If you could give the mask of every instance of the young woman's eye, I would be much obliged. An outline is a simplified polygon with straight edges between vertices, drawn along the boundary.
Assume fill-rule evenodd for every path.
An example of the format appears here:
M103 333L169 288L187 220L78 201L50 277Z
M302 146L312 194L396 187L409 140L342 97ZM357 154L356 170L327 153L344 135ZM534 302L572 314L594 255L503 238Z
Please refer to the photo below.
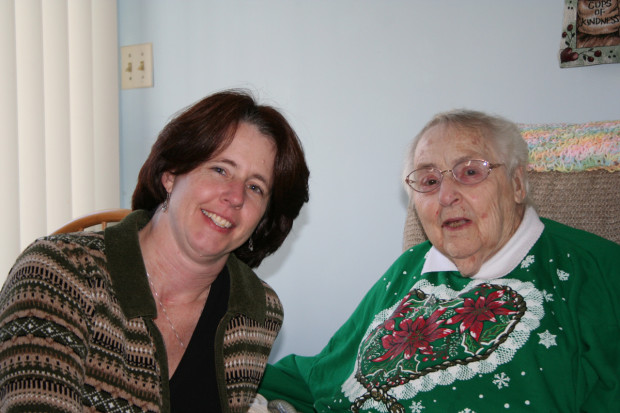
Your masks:
M251 191L260 195L264 195L264 191L263 191L262 187L259 186L254 184L249 184L248 187Z

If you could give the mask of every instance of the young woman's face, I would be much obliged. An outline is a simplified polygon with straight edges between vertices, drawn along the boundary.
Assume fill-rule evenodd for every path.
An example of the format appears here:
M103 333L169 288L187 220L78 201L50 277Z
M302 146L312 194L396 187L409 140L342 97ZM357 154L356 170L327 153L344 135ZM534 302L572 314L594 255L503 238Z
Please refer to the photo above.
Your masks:
M470 276L475 274L483 263L487 260L505 244L515 232L522 218L524 193L521 171L517 171L514 179L509 179L504 165L493 169L485 180L473 185L465 185L456 181L450 172L444 174L440 187L431 192L424 193L414 192L413 197L414 204L426 234L432 244L455 263L463 275ZM421 138L416 148L414 158L415 169L430 166L442 171L451 169L460 161L472 159L480 159L495 163L502 163L496 152L479 133L473 130L449 128L442 125L438 125L428 130Z
M171 195L167 214L174 239L180 251L197 260L212 259L225 259L229 253L247 241L263 216L269 203L273 183L276 148L271 138L259 132L256 126L248 123L240 123L230 145L213 157L186 174L180 175L165 173L162 178L163 185Z

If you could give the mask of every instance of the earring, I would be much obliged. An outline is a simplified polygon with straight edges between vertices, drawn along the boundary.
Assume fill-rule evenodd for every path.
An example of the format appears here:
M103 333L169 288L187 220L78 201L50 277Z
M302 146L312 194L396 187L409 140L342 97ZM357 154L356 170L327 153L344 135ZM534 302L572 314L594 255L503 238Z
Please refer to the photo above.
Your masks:
M164 213L167 212L168 209L171 196L171 192L167 192L166 200L164 202L162 206L162 210Z
M250 236L248 243L248 248L252 253L254 249L253 241L251 237Z

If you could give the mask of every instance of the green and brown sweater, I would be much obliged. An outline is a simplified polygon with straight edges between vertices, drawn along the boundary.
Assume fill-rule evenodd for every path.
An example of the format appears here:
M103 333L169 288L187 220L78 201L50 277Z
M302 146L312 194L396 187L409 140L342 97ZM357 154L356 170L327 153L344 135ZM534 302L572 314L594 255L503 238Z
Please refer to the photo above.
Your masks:
M156 305L150 291L138 241L138 232L150 220L146 211L135 211L118 224L98 233L61 234L38 239L19 256L0 293L0 411L7 412L169 412L169 390L166 352L162 338L154 323ZM220 322L216 333L215 358L221 406L225 412L243 412L248 409L261 379L273 343L281 327L283 314L281 304L275 292L255 275L251 269L231 254L227 266L230 276L230 294L227 313Z

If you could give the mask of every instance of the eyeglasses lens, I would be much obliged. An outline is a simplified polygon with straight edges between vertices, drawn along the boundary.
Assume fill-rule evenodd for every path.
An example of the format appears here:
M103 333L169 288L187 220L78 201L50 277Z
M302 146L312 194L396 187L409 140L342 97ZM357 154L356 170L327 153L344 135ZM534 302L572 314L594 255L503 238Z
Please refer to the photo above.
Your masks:
M410 176L410 185L416 190L422 192L428 192L433 190L439 186L442 179L442 175L440 171L436 169L432 168L427 168L414 171Z
M453 168L453 174L456 180L463 184L468 185L476 184L484 180L488 175L490 171L487 162L478 160L472 160L459 163Z
M419 192L429 192L435 190L440 186L443 179L443 174L451 171L456 181L466 185L473 185L482 182L490 174L490 168L488 162L481 160L468 160L457 163L451 170L441 171L435 168L424 168L413 171L407 178L407 183L415 190Z

